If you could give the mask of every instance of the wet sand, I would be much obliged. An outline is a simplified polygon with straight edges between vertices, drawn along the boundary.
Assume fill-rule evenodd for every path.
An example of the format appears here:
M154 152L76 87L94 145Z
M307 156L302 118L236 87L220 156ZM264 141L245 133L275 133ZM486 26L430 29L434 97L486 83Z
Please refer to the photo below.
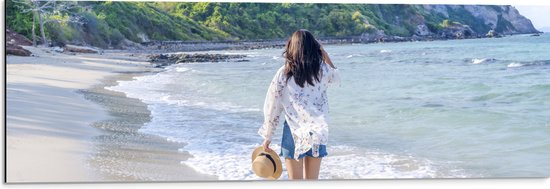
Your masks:
M6 171L7 183L107 182L152 181L176 181L216 179L199 173L179 163L191 155L177 150L185 144L174 143L158 137L138 133L139 128L151 118L145 104L136 99L126 98L124 94L105 90L103 86L116 84L117 79L130 79L136 74L146 74L158 70L151 67L144 57L120 53L90 54L79 54L73 55L54 52L46 48L23 47L30 50L36 56L30 57L7 56L6 105Z
M186 144L180 143L172 142L160 137L138 132L143 124L149 122L151 118L150 113L146 105L138 99L128 98L122 93L108 90L103 87L117 85L116 81L125 80L130 80L135 76L145 74L146 73L137 73L125 73L110 77L106 77L101 84L95 86L90 89L78 91L87 99L100 105L106 109L111 118L92 123L93 127L104 131L102 135L97 136L92 139L95 148L94 150L95 154L89 159L89 164L102 176L102 180L109 181L193 181L209 179L217 179L214 177L200 174L180 162L189 158L191 156L186 152L177 150Z

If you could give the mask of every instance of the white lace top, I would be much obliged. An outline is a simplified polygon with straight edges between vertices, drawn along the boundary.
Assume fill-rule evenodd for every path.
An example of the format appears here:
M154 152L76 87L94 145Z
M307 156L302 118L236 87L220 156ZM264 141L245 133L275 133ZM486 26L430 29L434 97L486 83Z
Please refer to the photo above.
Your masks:
M303 88L296 84L293 78L289 79L287 84L283 65L276 73L268 89L264 105L264 122L258 132L264 139L271 140L275 130L280 122L280 116L284 110L286 120L290 128L295 145L295 158L311 149L314 157L318 157L319 145L326 145L328 140L328 133L329 111L327 93L328 85L339 84L340 80L339 74L337 69L332 68L323 62L321 68L320 82L314 81L315 85L311 86L306 81Z

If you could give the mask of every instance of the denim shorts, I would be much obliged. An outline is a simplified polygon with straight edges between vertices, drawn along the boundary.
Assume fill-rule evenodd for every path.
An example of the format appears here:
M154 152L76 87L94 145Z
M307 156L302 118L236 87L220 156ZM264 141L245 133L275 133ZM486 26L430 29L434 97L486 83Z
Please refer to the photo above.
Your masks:
M279 155L284 158L288 158L293 159L294 157L295 147L293 138L291 132L290 128L285 120L284 124L283 133L281 144L281 152ZM327 151L326 150L326 145L320 145L319 148L319 154L318 158L324 157L328 155ZM303 154L299 155L298 159L300 159L306 156L314 157L313 156L311 148L310 150Z

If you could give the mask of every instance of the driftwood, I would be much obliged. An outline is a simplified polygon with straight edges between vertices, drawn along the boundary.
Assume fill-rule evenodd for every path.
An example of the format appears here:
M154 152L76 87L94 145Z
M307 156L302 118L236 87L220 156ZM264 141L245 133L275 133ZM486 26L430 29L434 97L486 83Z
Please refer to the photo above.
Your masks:
M88 47L77 46L73 45L65 45L64 48L64 52L68 52L85 53L98 53L98 50Z
M25 49L20 46L8 43L6 47L6 53L8 54L20 56L30 56L32 54L29 50Z

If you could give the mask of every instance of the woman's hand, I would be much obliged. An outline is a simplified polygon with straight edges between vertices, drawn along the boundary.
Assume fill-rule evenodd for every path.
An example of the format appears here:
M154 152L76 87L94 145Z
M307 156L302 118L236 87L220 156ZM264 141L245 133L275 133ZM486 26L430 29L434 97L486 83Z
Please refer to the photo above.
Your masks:
M265 151L272 151L269 147L271 141L269 140L264 140L262 144L263 147Z

